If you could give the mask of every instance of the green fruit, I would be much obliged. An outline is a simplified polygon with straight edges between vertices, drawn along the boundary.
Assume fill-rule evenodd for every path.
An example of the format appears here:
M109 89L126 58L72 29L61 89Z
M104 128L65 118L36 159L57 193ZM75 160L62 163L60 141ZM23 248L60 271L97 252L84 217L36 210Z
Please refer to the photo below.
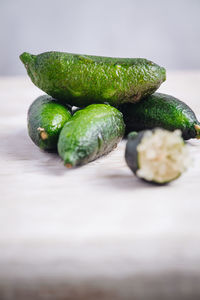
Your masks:
M71 118L71 114L67 107L60 104L55 100L51 96L45 95L37 98L31 105L28 111L28 132L30 137L35 144L44 150L53 150L57 149L57 143L60 132L65 123Z
M125 127L122 114L115 108L109 105L103 104L93 104L83 109L76 111L69 122L66 123L60 134L58 144L58 152L67 167L73 167L85 164L109 152L116 147L123 136Z
M188 150L181 136L181 131L177 130L173 132L158 128L152 131L151 130L142 131L137 134L135 132L131 132L128 136L128 141L126 145L125 157L127 164L134 174L140 178L146 181L161 184L169 183L171 181L177 178L186 170L190 163L189 155L188 154Z
M19 57L24 64L33 83L42 90L53 97L65 103L81 107L94 103L108 103L114 106L126 102L137 102L143 97L153 93L166 78L166 73L165 69L150 61L140 58L116 58L93 56L56 52L48 52L37 55L33 55L25 52Z
M176 129L180 129L182 133L184 139L196 138L200 138L200 125L194 113L188 105L174 97L164 94L156 93L141 100L138 104L134 104L129 103L120 105L118 108L123 114L125 125L126 123L126 133L133 131L138 131L146 129L151 129L159 127L172 131Z

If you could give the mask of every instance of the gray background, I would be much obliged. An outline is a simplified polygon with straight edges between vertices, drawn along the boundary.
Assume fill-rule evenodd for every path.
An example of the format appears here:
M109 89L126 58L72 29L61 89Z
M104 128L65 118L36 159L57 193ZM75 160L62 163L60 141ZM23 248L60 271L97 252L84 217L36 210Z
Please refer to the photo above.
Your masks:
M130 57L146 57L170 69L200 69L200 0L170 0L164 1L160 0L81 0L59 0L55 1L45 0L0 0L0 75L15 75L26 74L24 69L18 58L19 54L25 51L29 51L35 54L50 50L57 50L69 52L109 56Z

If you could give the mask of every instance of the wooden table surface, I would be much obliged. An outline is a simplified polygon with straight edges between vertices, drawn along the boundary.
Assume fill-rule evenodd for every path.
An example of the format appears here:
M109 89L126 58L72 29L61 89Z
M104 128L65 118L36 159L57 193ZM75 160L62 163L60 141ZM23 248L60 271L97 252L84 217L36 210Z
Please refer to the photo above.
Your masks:
M32 101L42 93L26 77L0 78L0 254L0 300L16 299L23 300L57 299L74 300L121 300L200 299L200 198L199 194L200 180L200 141L195 140L189 141L188 146L194 161L192 167L180 178L167 186L154 186L143 182L134 177L124 161L125 141L121 142L117 149L107 156L75 170L67 170L57 155L40 151L31 141L27 134L26 121L27 110ZM168 79L159 90L176 96L191 106L200 118L200 101L199 97L200 71L182 72L168 72Z

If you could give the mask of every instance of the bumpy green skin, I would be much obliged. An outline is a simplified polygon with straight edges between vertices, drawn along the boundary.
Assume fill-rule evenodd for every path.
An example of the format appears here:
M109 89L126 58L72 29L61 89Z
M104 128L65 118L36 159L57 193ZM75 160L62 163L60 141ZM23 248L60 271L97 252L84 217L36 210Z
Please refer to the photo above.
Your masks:
M151 129L159 127L172 131L176 129L181 129L183 138L187 140L188 139L198 137L199 133L195 128L195 125L199 123L194 113L188 105L174 97L164 94L159 93L155 93L143 99L139 103L135 104L128 103L120 106L118 108L123 114L124 119L126 126L126 133L133 131L138 131L146 129Z
M116 58L93 56L56 52L46 52L35 56L25 52L20 57L21 61L23 62L32 81L35 85L53 97L65 103L81 107L94 103L108 103L114 106L126 102L137 102L143 97L153 93L166 78L166 74L165 69L150 61L140 58Z
M65 124L60 134L58 144L58 152L67 167L73 167L83 165L109 152L116 147L119 141L120 141L124 134L125 127L122 114L115 108L109 105L103 104L93 104L81 110L78 110L73 116L70 121Z
M35 144L44 150L57 150L57 143L60 132L65 123L71 118L71 114L68 108L59 103L51 97L47 95L45 95L37 98L31 105L28 111L28 132L30 137Z

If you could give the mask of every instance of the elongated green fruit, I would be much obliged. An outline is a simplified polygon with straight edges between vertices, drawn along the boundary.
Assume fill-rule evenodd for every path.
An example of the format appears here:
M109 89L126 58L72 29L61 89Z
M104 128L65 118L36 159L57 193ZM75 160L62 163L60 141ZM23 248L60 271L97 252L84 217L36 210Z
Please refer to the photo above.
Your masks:
M81 110L77 110L69 122L67 122L61 131L58 143L58 150L59 154L64 161L64 164L68 167L73 167L85 164L109 152L116 147L123 136L125 127L122 114L115 108L109 105L103 104L93 104Z
M159 127L172 131L176 129L180 129L182 133L183 138L187 140L191 138L200 138L200 125L197 119L195 114L189 106L183 102L174 97L164 94L159 93L155 93L143 99L139 103L135 104L128 103L120 105L118 108L123 114L124 119L126 126L126 133L133 131L137 131Z
M53 150L57 149L57 143L59 134L62 128L67 121L71 118L71 114L67 107L59 103L51 97L47 95L45 95L37 98L31 105L28 111L28 132L30 137L35 144L44 150Z
M137 102L143 97L153 93L166 78L166 74L165 69L150 61L140 58L115 58L75 54L51 51L37 55L33 55L25 52L20 56L21 61L23 62L32 81L35 85L53 97L65 103L81 107L94 103L108 103L114 106L124 102Z
M149 130L142 131L137 134L135 132L131 132L128 136L128 141L126 146L125 157L127 164L136 176L147 181L162 184L168 183L173 180L177 178L187 169L190 164L190 160L187 148L181 136L181 131L179 130L172 132L162 129L158 128L152 131Z

